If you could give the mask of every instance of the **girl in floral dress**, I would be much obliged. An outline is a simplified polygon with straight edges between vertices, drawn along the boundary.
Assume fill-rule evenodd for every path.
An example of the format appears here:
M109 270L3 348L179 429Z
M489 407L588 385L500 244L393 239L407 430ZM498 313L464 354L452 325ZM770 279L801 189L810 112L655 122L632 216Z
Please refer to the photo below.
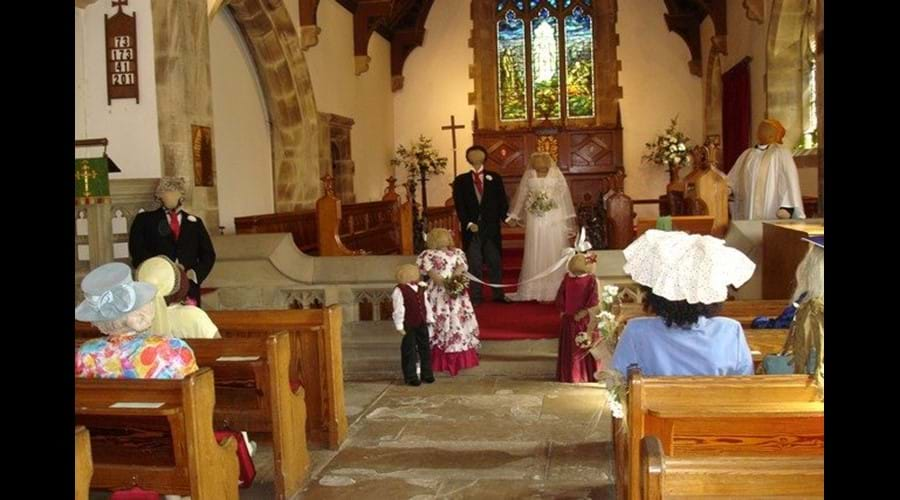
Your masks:
M468 269L464 251L452 246L453 241L452 234L445 229L435 228L428 233L427 242L429 248L420 254L417 259L417 264L421 273L430 277L430 283L427 293L435 322L430 332L431 361L433 372L443 371L455 376L459 370L477 366L479 362L477 350L480 344L478 337L479 329L472 304L466 290L456 296L446 286L451 277L463 274Z

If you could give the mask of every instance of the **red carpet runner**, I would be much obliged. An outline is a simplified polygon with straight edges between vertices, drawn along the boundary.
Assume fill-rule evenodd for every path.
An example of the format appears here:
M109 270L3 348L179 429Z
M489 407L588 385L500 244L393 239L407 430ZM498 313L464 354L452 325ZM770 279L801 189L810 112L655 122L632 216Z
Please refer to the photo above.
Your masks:
M559 316L554 304L543 304L535 302L518 302L509 304L490 302L492 295L490 287L484 287L483 297L487 300L475 309L477 319L479 323L481 340L553 339L558 337L560 323ZM503 235L504 243L502 258L504 284L512 284L517 281L521 270L524 238L524 232L519 229L511 231L504 229ZM512 293L516 288L505 288L506 293ZM487 269L485 268L483 277L487 282Z

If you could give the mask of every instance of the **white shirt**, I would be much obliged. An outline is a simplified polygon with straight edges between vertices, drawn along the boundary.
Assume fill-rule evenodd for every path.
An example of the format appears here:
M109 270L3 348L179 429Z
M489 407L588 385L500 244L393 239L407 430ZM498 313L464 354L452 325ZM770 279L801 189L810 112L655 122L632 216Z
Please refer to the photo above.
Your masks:
M402 291L397 286L392 293L393 312L392 317L396 330L404 330L405 308ZM433 315L428 298L428 293L424 293L424 303L426 314L426 324L430 324L434 323ZM417 293L419 286L426 286L425 282L417 284L402 284L398 286L407 286Z

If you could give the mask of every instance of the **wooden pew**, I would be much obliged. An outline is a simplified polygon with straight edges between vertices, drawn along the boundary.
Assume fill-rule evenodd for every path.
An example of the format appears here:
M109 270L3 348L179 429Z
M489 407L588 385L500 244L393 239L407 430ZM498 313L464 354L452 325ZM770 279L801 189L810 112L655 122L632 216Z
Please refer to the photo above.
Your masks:
M215 403L213 372L206 367L181 380L90 379L75 378L75 405L76 423L89 428L94 467L91 488L110 490L126 488L136 485L165 494L188 495L195 500L238 500L238 466L235 440L230 438L219 444L213 435L213 410ZM123 407L122 403L144 403L142 407ZM148 403L161 406L149 407Z
M264 337L225 339L185 339L193 351L199 367L208 367L214 370L216 402L214 413L214 428L272 434L276 498L281 499L291 498L302 486L309 464L306 440L306 410L302 386L292 390L290 336L286 331ZM77 339L76 344L87 340Z
M824 456L814 456L760 457L756 456L726 457L713 455L692 457L675 457L667 455L659 438L655 436L646 436L641 441L641 500L650 500L707 497L736 498L757 498L767 496L824 498Z
M290 334L291 354L290 372L292 379L302 383L305 394L307 439L316 445L337 449L346 437L347 425L343 391L342 351L341 344L342 314L339 304L322 309L296 310L208 311L209 317L218 328L223 338L265 338L274 333L286 331ZM103 335L89 324L75 321L75 337L91 338Z
M75 500L88 500L90 487L91 478L93 471L89 433L84 426L75 426Z
M731 318L740 322L745 329L751 326L753 319L760 316L776 317L780 315L789 304L786 300L735 300L725 302L719 315ZM643 310L642 304L630 303L625 303L620 305L620 318L626 322L630 319L636 317L649 316Z
M347 436L347 422L344 401L341 336L342 326L342 313L339 305L333 305L322 309L287 310L208 311L210 319L216 324L223 338L264 338L273 333L286 331L290 334L291 346L291 363L290 374L303 384L307 413L307 438L317 445L337 449Z
M731 377L643 377L637 368L629 371L629 386L626 416L628 420L626 433L620 419L613 419L617 482L621 497L636 500L640 498L640 465L639 460L640 440L648 434L660 437L665 455L677 457L703 455L730 456L779 456L794 455L819 456L824 454L824 403L819 401L815 385L807 375L766 375Z
M264 337L209 339L187 339L199 366L213 368L216 381L216 405L214 415L215 429L227 428L236 431L245 431L272 434L276 497L280 500L289 499L302 487L309 465L306 437L306 410L303 387L292 389L290 335L285 331Z

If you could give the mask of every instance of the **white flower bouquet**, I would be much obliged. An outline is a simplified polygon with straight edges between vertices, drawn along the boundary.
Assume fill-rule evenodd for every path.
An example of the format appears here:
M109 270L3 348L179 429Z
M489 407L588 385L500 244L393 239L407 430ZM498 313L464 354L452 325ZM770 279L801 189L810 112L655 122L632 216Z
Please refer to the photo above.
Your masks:
M554 201L546 191L529 191L526 200L526 206L528 211L534 215L541 216L554 209L558 206L555 200Z
M671 122L670 126L663 135L659 135L655 142L646 143L647 154L641 158L663 166L670 169L679 167L686 164L690 164L691 160L690 149L690 139L681 132L677 130L677 116Z

